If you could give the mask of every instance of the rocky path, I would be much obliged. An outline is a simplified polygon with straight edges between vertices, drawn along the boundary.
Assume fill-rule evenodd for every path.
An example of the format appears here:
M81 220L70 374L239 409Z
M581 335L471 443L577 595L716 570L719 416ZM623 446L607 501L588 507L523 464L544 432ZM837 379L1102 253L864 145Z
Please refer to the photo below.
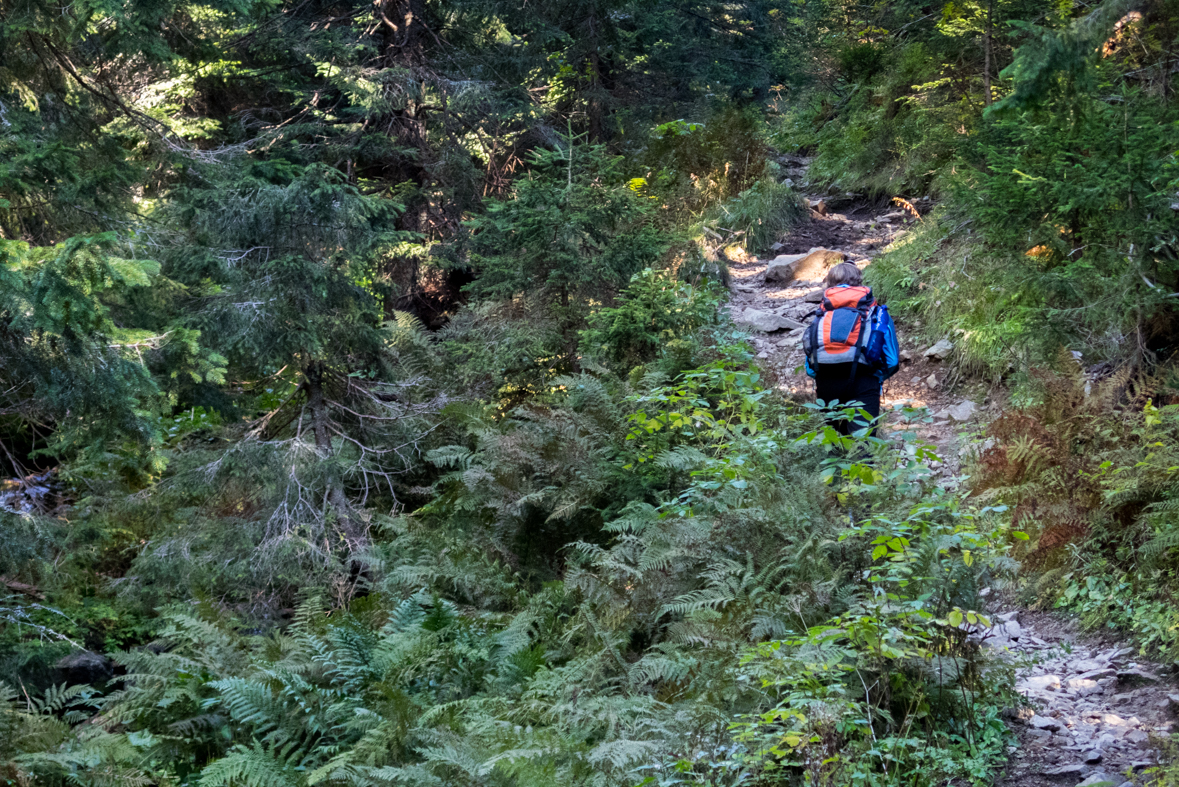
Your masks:
M827 196L810 196L811 217L776 243L772 259L744 258L731 263L730 312L735 322L750 329L760 366L780 389L794 397L813 400L813 384L803 371L802 332L818 305L827 270L836 263L848 259L864 270L880 252L904 237L931 203L917 196L902 206L884 201L871 202L855 195ZM917 438L937 446L944 460L934 469L952 484L957 474L962 437L992 403L985 390L947 390L947 369L943 362L953 347L944 342L926 343L917 338L915 327L898 325L902 354L902 370L885 384L881 411L903 404L929 408L934 422L916 425ZM805 175L805 160L786 161L788 174L800 181Z
M1009 723L1020 741L996 787L1130 787L1147 783L1142 773L1157 761L1155 741L1170 734L1179 704L1179 692L1157 666L1136 661L1132 650L1117 643L1086 640L1054 616L1013 609L997 616L995 627L976 634L997 658L1010 660L1016 668L1017 690L1027 702L1011 712ZM874 203L854 196L810 196L811 216L776 244L773 259L744 258L733 263L729 309L734 321L750 329L760 366L781 390L798 399L813 399L813 386L802 370L801 332L818 305L827 269L837 262L848 259L864 270L880 252L903 239L929 202L915 197L903 208L883 201ZM885 384L881 412L902 404L929 408L932 422L916 426L917 437L936 446L941 460L934 469L948 486L956 483L964 450L981 425L999 413L1005 401L1002 392L952 383L944 362L952 350L949 341L921 341L914 326L898 322L903 361L901 371ZM806 160L784 160L791 178L804 182Z
M1174 726L1174 712L1179 703L1179 695L1158 666L1136 660L1134 650L1114 642L1086 641L1067 625L1049 615L1013 610L995 617L995 626L983 634L984 645L1017 665L1016 691L1024 697L1027 705L1012 712L1011 725L1020 741L996 787L1103 786L1126 787L1146 783L1143 773L1158 762L1155 740L1168 737Z

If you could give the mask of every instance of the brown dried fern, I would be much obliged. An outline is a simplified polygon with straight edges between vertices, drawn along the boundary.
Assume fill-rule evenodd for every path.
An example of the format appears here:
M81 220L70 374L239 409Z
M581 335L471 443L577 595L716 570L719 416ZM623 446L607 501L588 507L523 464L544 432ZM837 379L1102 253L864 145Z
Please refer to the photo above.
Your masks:
M898 197L893 197L891 201L908 212L911 213L914 218L920 221L924 221L920 213L914 205L905 199Z

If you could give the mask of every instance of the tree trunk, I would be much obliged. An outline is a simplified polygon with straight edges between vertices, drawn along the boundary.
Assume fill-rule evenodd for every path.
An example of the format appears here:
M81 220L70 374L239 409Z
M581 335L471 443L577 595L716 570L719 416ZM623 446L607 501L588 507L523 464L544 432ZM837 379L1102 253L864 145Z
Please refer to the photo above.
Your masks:
M988 0L984 36L984 65L983 74L984 94L983 99L984 107L990 107L992 103L992 88L991 79L993 36L993 0Z
M316 361L311 363L304 371L307 401L317 453L325 461L334 455L328 423L328 412L327 403L323 390L323 362ZM328 503L338 520L339 528L347 543L350 552L354 553L367 545L367 536L362 525L351 515L347 499L340 481L333 476L329 482L327 497Z
M602 82L602 65L599 51L600 45L597 27L597 15L591 14L587 21L588 40L590 47L588 60L590 76L590 83L588 87L586 104L588 133L590 142L601 142L604 138L604 120L605 102L602 95L604 88Z
M380 19L383 25L383 40L387 63L405 66L421 66L425 64L426 22L426 0L380 0L377 6Z

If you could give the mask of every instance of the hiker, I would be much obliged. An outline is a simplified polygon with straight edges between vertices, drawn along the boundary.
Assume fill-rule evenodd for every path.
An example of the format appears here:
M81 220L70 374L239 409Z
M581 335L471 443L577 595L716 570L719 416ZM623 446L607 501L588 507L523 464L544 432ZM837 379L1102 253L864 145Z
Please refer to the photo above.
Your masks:
M816 381L816 398L828 404L837 400L840 404L858 401L874 421L879 415L883 381L899 370L899 349L895 327L885 306L876 302L870 288L864 286L861 271L851 262L841 262L828 272L823 299L814 319L803 335L806 373ZM869 425L860 416L852 421L839 416L830 423L844 436Z

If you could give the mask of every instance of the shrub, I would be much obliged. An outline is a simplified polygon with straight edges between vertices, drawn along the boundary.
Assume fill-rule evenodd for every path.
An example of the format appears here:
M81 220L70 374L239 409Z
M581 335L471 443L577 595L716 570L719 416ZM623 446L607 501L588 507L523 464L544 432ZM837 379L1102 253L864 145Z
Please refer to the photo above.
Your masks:
M589 319L589 328L582 333L582 346L585 353L609 362L624 370L654 359L674 342L682 341L698 329L716 320L720 294L717 288L707 281L698 287L675 279L671 272L647 269L634 276L614 307L607 307L594 312Z
M705 215L704 224L711 228L725 231L729 242L741 243L751 254L763 253L788 230L804 217L806 210L800 197L786 183L779 183L774 177L764 177L734 197L711 208Z

